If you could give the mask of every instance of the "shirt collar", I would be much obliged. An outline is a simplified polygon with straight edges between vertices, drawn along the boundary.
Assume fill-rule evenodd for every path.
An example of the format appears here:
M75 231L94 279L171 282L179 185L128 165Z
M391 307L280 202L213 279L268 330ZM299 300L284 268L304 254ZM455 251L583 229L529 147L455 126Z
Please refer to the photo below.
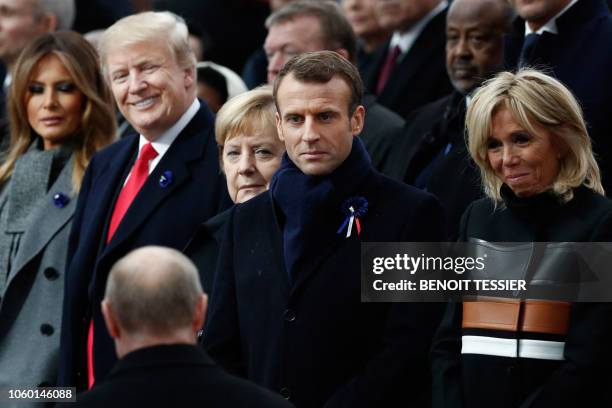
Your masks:
M164 132L161 136L151 143L158 154L159 157L163 156L173 142L196 114L200 107L200 103L196 97L190 106L174 125ZM139 143L139 153L144 145L149 142L142 134L140 134Z
M533 31L529 26L526 20L525 23L525 36L534 33L540 35L545 32L549 32L553 34L558 34L558 29L556 21L562 15L575 4L579 0L573 0L555 16L549 20L546 24L536 31ZM586 0L591 1L593 0Z
M4 79L3 86L4 90L8 90L9 89L12 82L12 76L10 72L7 72Z
M390 49L396 46L399 46L402 55L409 51L413 44L429 22L440 13L448 6L448 1L443 0L425 16L415 24L407 31L402 33L398 31L394 32L390 42Z
M466 96L465 94L465 101L466 107L467 109L470 105L473 97L471 94L467 94Z

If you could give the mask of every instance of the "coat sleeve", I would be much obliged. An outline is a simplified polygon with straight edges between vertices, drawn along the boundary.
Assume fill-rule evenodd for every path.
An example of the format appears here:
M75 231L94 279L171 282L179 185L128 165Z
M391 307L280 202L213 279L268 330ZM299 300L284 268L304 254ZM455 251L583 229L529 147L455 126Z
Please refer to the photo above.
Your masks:
M441 324L436 333L433 341L431 353L432 381L432 407L437 408L459 408L464 406L463 399L463 393L461 375L461 335L462 307L461 303L453 300L448 303Z
M612 303L591 303L585 302L572 305L569 331L565 341L564 354L564 362L542 386L537 389L523 401L521 408L534 408L554 406L612 406L612 374L609 369L612 364L612 325L610 316L612 316ZM593 233L590 239L594 242L612 242L612 213L607 213L598 224L598 228Z
M83 215L91 189L95 164L95 155L88 166L82 181L69 237L64 286L64 293L62 319L62 326L60 338L60 359L57 384L61 386L74 386L76 380L74 376L76 368L79 363L78 358L75 354L76 347L75 342L80 340L74 333L80 331L81 327L74 327L78 319L76 305L82 304L77 297L86 296L86 284L83 270L77 277L73 275L70 266L78 247L81 234L81 229L83 222Z
M246 370L241 347L239 322L238 317L236 288L235 281L235 273L233 265L234 220L235 208L230 213L220 251L216 269L208 317L203 336L203 345L212 358L229 372L246 378Z
M429 361L429 351L433 335L439 323L444 307L444 303L409 302L372 304L368 306L386 309L386 317L379 351L369 360L364 369L343 386L337 389L325 404L325 408L351 407L396 406L401 402L414 407L430 406L431 395ZM438 242L446 240L444 216L442 208L436 199L428 195L425 199L421 200L408 218L408 225L400 240L405 241Z

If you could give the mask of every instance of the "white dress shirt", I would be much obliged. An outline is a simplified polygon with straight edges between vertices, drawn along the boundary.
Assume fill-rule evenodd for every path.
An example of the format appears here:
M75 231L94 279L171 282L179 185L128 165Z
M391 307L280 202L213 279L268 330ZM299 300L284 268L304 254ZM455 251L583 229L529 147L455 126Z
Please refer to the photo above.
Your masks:
M448 5L447 1L443 0L425 16L415 24L407 31L402 33L398 31L394 32L390 41L389 49L393 49L396 45L399 47L401 51L400 58L402 58L411 48L428 23L436 16L444 10Z
M200 107L200 103L196 97L190 106L174 125L164 132L161 136L151 143L153 147L158 154L156 157L149 162L149 174L151 174L157 165L159 163L174 141L196 114ZM141 134L139 138L139 146L138 155L140 154L141 150L145 144L150 142ZM124 183L124 186L131 174L131 171Z
M529 26L526 20L525 25L525 37L530 34L534 33L540 35L546 31L556 35L558 31L556 20L575 4L579 0L572 0L568 5L539 29L537 31L533 31ZM588 0L586 1L592 1Z

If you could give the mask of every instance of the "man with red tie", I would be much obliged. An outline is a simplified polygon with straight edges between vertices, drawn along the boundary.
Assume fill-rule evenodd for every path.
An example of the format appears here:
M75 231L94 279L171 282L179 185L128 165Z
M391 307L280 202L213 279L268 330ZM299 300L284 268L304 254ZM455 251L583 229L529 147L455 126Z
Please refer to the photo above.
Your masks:
M391 39L377 50L373 52L369 63L362 67L362 76L366 87L377 95L377 102L406 118L414 111L425 104L439 99L452 91L445 67L445 23L448 2L444 0L377 0L377 15L380 26L393 32Z
M74 219L69 248L62 330L59 383L84 389L91 386L106 375L116 360L114 346L103 322L100 305L109 271L114 262L135 248L153 244L176 248L184 247L198 225L223 209L229 201L218 167L217 150L213 134L214 119L209 109L196 98L195 58L189 48L187 40L187 28L183 20L169 12L148 12L122 18L105 32L100 43L100 55L104 73L111 86L117 104L123 115L138 133L122 139L93 157L86 172Z

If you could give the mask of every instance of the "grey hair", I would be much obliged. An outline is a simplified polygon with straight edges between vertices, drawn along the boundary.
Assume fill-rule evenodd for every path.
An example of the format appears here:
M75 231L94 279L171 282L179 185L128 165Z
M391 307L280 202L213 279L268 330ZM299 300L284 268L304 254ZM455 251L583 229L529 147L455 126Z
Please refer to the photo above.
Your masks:
M266 19L265 24L266 28L270 29L270 27L290 21L300 17L309 16L314 17L319 21L321 38L327 50L334 50L339 48L343 48L347 51L349 60L354 61L356 57L357 38L348 20L344 14L341 8L336 2L328 0L319 1L307 0L300 0L290 3L282 7L273 13Z
M113 311L119 325L129 333L146 333L154 335L171 335L175 330L189 327L193 321L195 308L203 291L200 281L197 268L186 256L174 249L157 246L148 246L134 250L114 264L108 278L104 299Z
M57 18L57 30L67 30L71 29L75 20L76 12L75 0L31 0L33 6L36 13L40 15L48 13L54 14Z

